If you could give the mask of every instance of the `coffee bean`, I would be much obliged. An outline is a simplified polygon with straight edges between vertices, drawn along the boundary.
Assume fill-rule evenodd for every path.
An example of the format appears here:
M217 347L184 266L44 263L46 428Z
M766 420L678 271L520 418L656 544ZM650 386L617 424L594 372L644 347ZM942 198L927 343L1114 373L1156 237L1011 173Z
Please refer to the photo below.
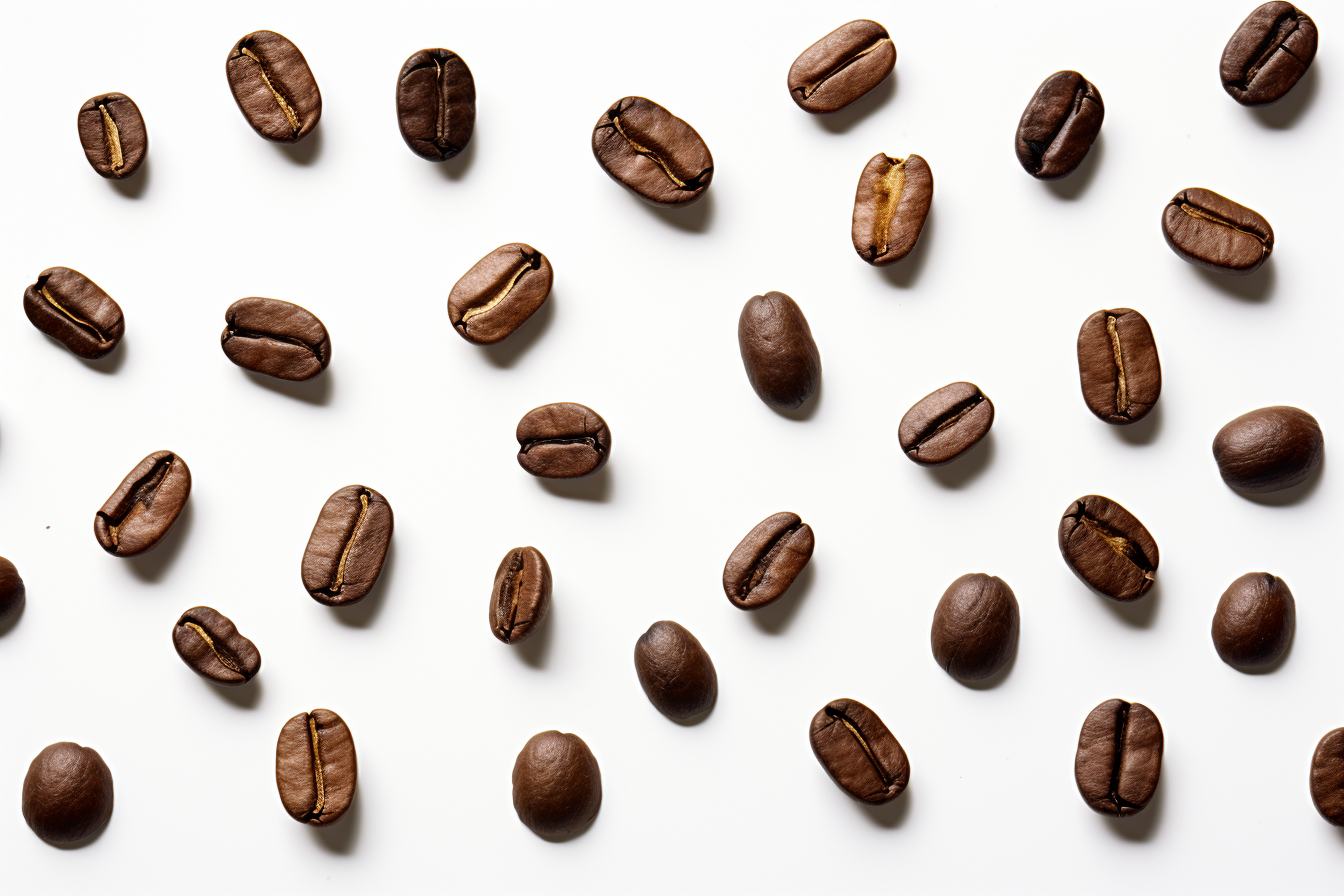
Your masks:
M723 587L730 602L739 609L754 610L770 604L785 593L810 560L814 547L814 531L795 513L781 512L767 518L753 528L732 552L724 568Z
M693 127L658 104L645 98L632 96L619 99L599 119L592 132L592 149L597 162L612 179L642 199L656 205L674 207L687 205L699 199L711 183L713 172L713 160L708 147Z
M1103 595L1118 601L1131 601L1145 594L1153 584L1159 561L1158 545L1143 524L1118 503L1100 495L1087 495L1069 505L1059 524L1058 543L1065 562L1078 578Z
M316 826L324 826L337 822L349 808L355 793L357 781L357 755L351 732L339 714L326 709L316 709L309 713L301 713L293 717L283 727L276 746L276 782L282 804L289 815L299 822Z
M1284 580L1266 573L1247 573L1234 581L1220 598L1212 623L1212 638L1220 659L1233 667L1252 668L1267 666L1278 660L1287 649L1295 630L1295 600Z
M964 575L955 580L941 597L934 614L931 637L933 655L940 666L955 678L968 681L981 680L993 676L1007 664L1017 649L1020 623L1019 606L1012 589L1000 578L978 573Z
M355 604L367 595L379 578L393 533L394 519L390 504L379 492L361 485L350 485L335 492L325 502L310 536L302 561L302 579L305 588L315 600L328 606L341 607Z
M906 456L921 466L941 466L951 462L976 445L988 432L994 420L994 405L975 384L957 381L924 397L905 413L898 428L898 442Z
M511 549L505 556L496 571L489 610L491 631L497 639L509 644L520 643L535 634L544 621L550 607L552 592L552 577L550 567L543 554L531 546Z
M169 451L156 451L143 459L123 480L95 516L94 529L98 542L108 553L121 557L131 557L152 549L165 537L183 509L190 494L191 476L188 466L180 457Z
M1082 392L1087 407L1098 418L1110 424L1126 425L1144 418L1154 406L1161 392L1161 369L1156 346L1149 324L1139 312L1126 308L1097 311L1088 317L1080 329L1077 342L1077 352Z
M90 164L101 177L113 179L121 179L132 175L144 161L148 146L147 132L140 110L132 99L119 92L94 96L81 107L78 116L78 131L82 147Z
M1318 36L1315 24L1308 15L1287 2L1268 2L1256 8L1242 23L1229 40L1220 62L1220 78L1226 92L1242 105L1254 106L1272 103L1283 97L1305 73L1313 61L1317 48Z
M520 466L532 475L543 478L564 479L587 477L601 470L608 461L612 444L610 431L601 416L584 405L566 402L549 404L530 410L520 421L516 430L516 438L520 446L517 457Z
M44 748L31 763L23 783L22 794L22 814L29 827L44 841L59 843L73 842L89 837L107 822L112 812L114 799L112 774L106 764L95 749L68 742L59 742Z
M1043 180L1059 179L1073 172L1083 161L1099 133L1104 116L1102 97L1096 87L1076 71L1059 71L1047 78L1038 88L1022 114L1015 136L1015 152L1022 167L1035 178Z
M739 347L746 372L752 387L764 403L777 410L795 409L805 402L817 388L821 374L821 359L806 318L798 305L788 296L778 291L752 297L743 307L738 324Z
M186 665L203 678L215 684L228 687L240 686L250 682L260 669L261 657L253 642L240 634L232 621L212 608L202 606L192 608L183 613L173 628L173 645Z
M226 327L221 334L221 346L229 360L243 368L289 381L304 381L316 376L328 367L331 356L330 337L325 327L317 317L298 305L270 298L250 297L235 301L226 311Z
M1323 433L1314 417L1295 407L1275 406L1244 413L1221 428L1213 443L1213 454L1224 482L1233 488L1247 493L1266 493L1288 488L1305 481L1320 466L1324 453Z
M26 589L22 579L13 563L6 558L0 557L0 621L19 611L26 601Z
M406 60L398 76L396 95L397 118L401 134L408 147L417 155L430 161L441 162L455 157L466 148L474 130L476 91L472 73L460 56L443 48L421 49Z
M284 36L270 31L258 31L247 35L234 45L226 62L227 79L236 102L244 117L257 134L270 141L285 143L299 142L313 130L321 116L322 102L319 88L302 52Z
M1337 728L1326 734L1319 742L1313 755L1310 773L1310 791L1314 805L1325 820L1336 826L1344 826L1344 728Z
M788 74L788 88L793 101L805 111L815 114L835 112L862 97L886 79L893 71L897 55L894 44L885 28L877 22L866 20L855 20L839 27L806 49L793 63Z
M501 246L477 262L454 286L448 299L448 313L452 326L466 341L480 345L495 344L510 335L541 307L548 297L552 286L553 270L547 257L527 244L517 243Z
M910 767L905 751L876 713L856 700L838 699L829 703L812 718L809 736L814 754L831 779L853 799L873 805L885 804L899 797L909 783Z
M923 228L931 203L933 191L933 178L928 164L922 157L913 154L904 159L893 158L879 152L868 163L862 172L856 193L852 222L852 242L857 253L867 262L876 266L886 266L901 260L913 250Z
M518 754L512 774L513 805L520 821L537 834L544 837L562 837L583 830L597 815L602 799L601 775L597 761L585 742L576 735L551 730L534 735Z
M687 629L672 621L655 622L638 640L634 650L635 669L645 694L656 709L671 719L684 720L709 710L714 704L717 696L717 676L713 663L701 644Z
M1164 744L1161 725L1155 714L1144 705L1113 699L1101 703L1088 714L1081 731L1075 761L1075 778L1080 793L1089 807L1101 814L1127 818L1147 807L1158 785Z
M1273 231L1266 219L1254 211L1209 190L1193 188L1181 191L1163 208L1162 231L1167 243L1176 254L1188 262L1213 271L1240 276L1250 274L1259 268L1272 252L1274 240Z
M39 330L57 340L78 357L96 359L106 356L116 347L124 334L125 326L121 308L109 295L83 274L68 268L54 267L43 271L24 293L24 310L30 321Z

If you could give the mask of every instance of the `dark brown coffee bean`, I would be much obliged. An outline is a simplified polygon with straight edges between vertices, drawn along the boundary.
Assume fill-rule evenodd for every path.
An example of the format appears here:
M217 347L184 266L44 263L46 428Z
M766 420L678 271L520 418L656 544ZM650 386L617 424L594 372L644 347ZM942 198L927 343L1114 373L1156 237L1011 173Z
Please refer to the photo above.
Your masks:
M891 158L880 152L870 160L862 172L856 193L852 222L852 242L857 253L867 262L876 266L890 265L906 257L914 248L924 225L931 203L933 192L933 178L928 164L922 157L913 154L904 159Z
M357 756L350 729L339 715L327 709L316 709L309 713L300 713L289 720L283 727L278 739L276 751L276 781L282 803L287 813L297 821L315 826L324 826L337 822L349 808L355 793L357 781Z
M784 594L810 560L814 547L814 531L795 513L781 512L767 518L753 528L732 552L724 568L723 586L728 599L739 609L754 610L768 605Z
M1159 562L1157 543L1142 523L1119 504L1103 496L1087 495L1073 502L1062 517L1058 530L1058 543L1065 562L1080 580L1107 597L1122 602L1136 599L1148 591L1154 581Z
M1213 271L1235 275L1247 275L1257 270L1270 255L1273 248L1274 234L1267 220L1254 211L1209 190L1193 188L1181 191L1163 208L1162 231L1167 243L1176 254L1188 262Z
M789 410L799 407L812 395L820 382L821 370L820 355L807 321L800 307L788 296L778 291L752 297L745 305L739 317L738 332L739 347L746 372L752 387L764 403L777 410Z
M531 410L521 419L516 429L516 438L520 446L517 457L520 466L532 475L544 478L565 479L586 477L600 471L608 461L612 445L611 434L603 418L591 409L581 404L564 402L545 405Z
M26 597L26 589L22 579L13 563L6 558L0 557L0 621L14 614L24 605Z
M104 357L116 347L124 334L125 326L121 308L109 295L83 274L68 268L56 267L42 271L36 282L28 287L24 294L24 310L30 321L39 330L57 340L79 357L93 359Z
M517 243L501 246L477 262L454 286L448 299L448 313L452 326L466 341L480 345L494 344L509 336L540 308L550 294L553 280L553 270L547 257L527 244Z
M318 123L322 109L321 95L315 79L301 51L283 35L269 31L258 31L247 35L234 45L226 62L226 74L231 91L243 116L256 133L270 141L293 144L306 137Z
M533 635L541 626L549 610L552 593L552 577L550 567L543 554L531 546L511 549L504 557L497 570L492 591L489 612L491 631L497 639L509 644L520 643Z
M592 133L592 150L599 164L612 179L642 199L659 206L675 207L687 205L697 200L709 186L713 175L713 160L708 147L693 127L658 104L645 98L632 96L619 99L599 119Z
M885 804L899 797L909 783L910 767L905 751L876 713L855 699L837 699L828 704L812 718L809 737L814 754L831 779L853 799L873 805Z
M107 822L113 810L114 795L111 771L96 750L68 742L59 742L44 748L32 762L25 777L22 790L22 814L29 827L43 840L59 843L73 842L89 837Z
M406 60L398 76L396 95L397 118L401 134L407 145L415 154L430 161L439 162L454 158L466 148L474 130L476 92L472 73L460 56L443 48L421 49Z
M191 476L188 466L180 457L169 451L157 451L147 456L129 473L95 516L94 529L98 542L107 552L120 557L134 556L152 549L164 538L182 511L190 494Z
M993 676L1007 664L1017 649L1020 623L1019 606L1012 589L1000 578L978 573L964 575L955 580L941 597L934 614L931 636L933 654L940 667L959 680L981 680Z
M82 147L90 164L99 175L105 178L120 179L130 176L140 167L147 153L148 141L146 128L140 111L132 99L120 93L95 95L81 107L78 116L78 131Z
M520 820L535 833L544 837L561 837L581 831L597 816L602 798L601 774L597 761L585 742L576 735L551 730L534 735L518 754L512 774L513 805Z
M1226 92L1242 105L1254 106L1272 103L1283 97L1307 71L1315 56L1318 39L1316 26L1308 15L1287 2L1268 2L1258 7L1242 22L1225 47L1220 64L1220 78Z
M365 597L373 587L380 575L393 533L394 519L390 504L379 492L361 485L350 485L335 492L326 500L313 529L302 560L302 579L305 588L314 599L325 605L339 607L353 605Z
M696 637L675 621L655 622L638 640L634 650L635 669L644 693L657 710L672 719L684 720L709 710L717 698L717 675L711 659Z
M1291 641L1295 627L1295 600L1284 580L1266 573L1247 573L1234 581L1220 598L1212 623L1212 638L1220 659L1233 667L1252 668L1270 665L1281 657Z
M975 384L957 381L920 399L903 417L898 428L898 442L906 456L921 466L941 466L951 462L976 445L989 431L994 419L994 405Z
M1319 467L1324 455L1324 435L1314 417L1298 408L1287 406L1273 406L1242 414L1221 428L1213 443L1213 454L1224 482L1233 488L1247 493L1266 493L1288 488L1305 481Z
M1104 116L1102 97L1096 87L1076 71L1060 71L1047 78L1038 88L1022 114L1015 136L1015 152L1022 167L1036 179L1052 180L1064 177L1073 172L1083 161L1099 133Z
M1333 825L1344 826L1344 727L1331 730L1319 742L1313 755L1310 773L1310 790L1313 803L1322 817Z
M793 63L788 74L788 88L793 101L807 112L817 114L834 112L857 100L877 86L890 75L894 68L897 52L886 28L871 20L855 20L839 27L806 49Z
M1144 705L1113 699L1101 703L1088 714L1081 731L1075 761L1075 777L1079 791L1087 805L1098 813L1119 817L1127 817L1138 813L1150 802L1159 782L1164 743L1161 725L1155 714Z
M226 310L226 327L221 334L221 346L229 360L243 368L289 381L303 381L313 378L325 370L331 359L330 337L325 327L317 317L298 305L270 298L250 297L236 301Z
M261 657L253 642L240 634L232 621L212 608L202 606L189 609L178 620L173 629L173 641L175 649L186 665L202 677L215 684L228 687L240 686L249 682L260 669Z
M1125 425L1138 421L1147 415L1159 398L1161 389L1161 369L1156 346L1149 324L1139 312L1126 308L1096 311L1083 322L1077 341L1077 351L1082 393L1088 408L1095 416L1110 424Z

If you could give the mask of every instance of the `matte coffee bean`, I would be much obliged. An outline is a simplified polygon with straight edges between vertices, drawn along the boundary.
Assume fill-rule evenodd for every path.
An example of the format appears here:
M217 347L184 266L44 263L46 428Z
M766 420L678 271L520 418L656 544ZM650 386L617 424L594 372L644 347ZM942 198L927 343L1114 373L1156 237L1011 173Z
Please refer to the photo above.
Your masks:
M173 629L173 641L175 649L186 665L199 675L214 684L229 687L241 686L251 681L260 669L261 657L253 642L240 634L232 621L212 608L201 606L189 609L180 617Z
M806 318L798 305L788 296L778 291L751 297L742 309L738 325L738 342L745 369L752 387L764 403L777 410L790 410L799 407L815 392L821 377L821 358Z
M394 528L394 516L389 503L379 492L361 485L351 485L338 490L328 498L319 514L304 553L301 570L304 587L313 598L324 605L337 607L350 606L363 599L372 589L381 573Z
M462 337L473 344L484 345L497 343L511 334L542 306L550 294L554 271L545 255L526 244L516 243L499 247L477 262L452 288L447 305L451 324Z
M1148 805L1159 783L1164 744L1162 728L1156 715L1144 705L1113 699L1101 703L1088 714L1081 731L1075 761L1075 777L1079 791L1087 805L1098 813L1118 817L1127 817L1138 813Z
M1047 78L1038 88L1022 114L1015 136L1015 151L1019 162L1028 173L1040 180L1052 180L1064 177L1073 172L1083 161L1099 133L1105 115L1102 98L1096 87L1076 71L1060 71Z
M78 131L82 147L90 164L97 173L104 178L121 179L129 176L139 169L147 154L148 140L146 127L140 111L132 99L119 92L94 96L81 107L78 116Z
M241 113L257 134L272 142L293 143L305 138L319 122L322 109L321 93L302 52L284 36L270 31L257 31L245 36L234 45L226 61L227 80Z
M325 826L337 822L349 808L355 793L357 782L357 755L351 732L339 714L326 709L316 709L309 713L300 713L289 720L282 728L276 746L276 782L284 810L297 821L315 826Z
M1288 488L1307 480L1320 465L1324 454L1323 434L1315 418L1298 408L1287 406L1274 406L1251 411L1232 420L1219 431L1213 443L1213 454L1224 482L1233 488L1246 493L1267 493Z
M0 621L21 610L26 599L26 588L22 579L13 563L6 558L0 557Z
M592 132L592 149L597 162L612 179L640 198L656 205L670 207L685 206L699 199L710 185L713 174L713 160L709 148L692 126L655 102L642 97L629 96L618 100L599 119Z
M730 602L739 609L754 610L770 604L785 593L810 560L814 547L814 531L794 512L775 513L755 526L730 554L723 572L723 587Z
M520 821L535 833L544 837L562 837L583 830L598 814L602 797L601 773L596 758L583 740L577 735L550 730L534 735L518 754L512 774L513 805Z
M885 28L877 22L866 20L855 20L839 27L806 49L793 63L788 74L788 88L794 103L809 113L817 114L834 112L847 106L878 86L893 71L897 55L894 44Z
M60 342L75 355L88 359L102 358L115 349L124 334L125 326L121 308L109 295L83 274L68 268L54 267L41 272L35 283L26 288L24 295L24 310L31 323L39 330Z
M1153 584L1159 561L1158 545L1143 524L1118 503L1100 495L1087 495L1073 502L1064 513L1058 529L1058 543L1065 562L1078 578L1100 593L1114 600L1124 602L1137 599L1147 592Z
M235 301L226 311L226 326L221 335L221 348L232 363L249 370L290 381L303 381L313 378L325 370L331 360L331 342L326 328L316 316L296 304L268 298L250 297Z
M1235 667L1252 668L1267 666L1277 661L1287 649L1295 629L1295 602L1291 591L1281 578L1263 572L1245 574L1234 581L1220 598L1212 623L1212 638L1219 656L1226 663Z
M1156 345L1148 322L1139 312L1126 308L1096 311L1084 321L1078 335L1077 352L1082 392L1087 408L1100 419L1113 425L1126 425L1143 419L1157 402L1161 391L1161 369Z
M1317 48L1318 36L1315 24L1308 15L1287 2L1268 2L1256 8L1235 31L1224 49L1219 68L1221 81L1226 92L1242 105L1254 106L1272 103L1283 97L1303 76L1313 61Z
M98 542L108 553L121 557L131 557L152 549L164 538L184 508L191 490L191 473L184 460L170 451L157 451L144 458L126 477L95 515L94 530Z
M491 630L496 638L508 644L520 643L533 635L541 626L549 610L552 593L552 573L544 555L536 548L528 546L511 549L505 556L496 571L491 597L489 612Z
M931 635L932 654L943 669L958 680L973 681L991 677L1006 665L1017 649L1020 624L1019 605L1011 588L1000 578L978 573L962 575L951 584L940 599L934 614Z
M866 165L861 175L856 193L852 222L852 242L857 253L867 262L876 266L886 266L902 260L914 249L930 209L933 192L933 178L928 164L922 157L913 154L904 159L893 158L879 152Z
M634 650L635 668L641 685L648 699L659 712L674 720L684 720L709 710L717 698L717 675L709 655L695 636L675 621L655 622L638 640Z
M994 418L994 405L975 384L957 381L924 397L906 412L898 427L898 439L901 449L909 459L922 466L933 467L945 465L955 460L973 447L990 431Z
M520 445L517 457L520 466L532 475L543 478L566 479L586 477L600 471L608 461L612 444L611 434L603 418L591 409L581 404L564 402L545 405L531 410L521 419L516 429L516 439Z
M1336 826L1344 826L1344 727L1332 730L1323 737L1314 751L1310 772L1310 790L1313 803L1323 819Z
M22 814L29 827L44 841L59 843L79 841L92 835L108 821L113 810L114 794L112 773L95 749L68 742L59 742L44 748L29 766L22 788Z
M1182 190L1163 208L1162 231L1167 243L1176 254L1188 262L1213 271L1234 275L1247 275L1258 269L1272 252L1274 240L1273 231L1266 219L1254 211L1209 190L1197 188Z
M444 48L421 49L409 57L399 72L396 91L396 106L399 129L406 144L415 154L430 161L439 162L453 158L465 149L473 134L476 112L476 91L472 73L460 56Z
M831 779L854 800L873 805L885 804L901 796L909 782L910 766L905 751L876 713L856 700L838 699L829 703L812 718L809 737L814 754Z

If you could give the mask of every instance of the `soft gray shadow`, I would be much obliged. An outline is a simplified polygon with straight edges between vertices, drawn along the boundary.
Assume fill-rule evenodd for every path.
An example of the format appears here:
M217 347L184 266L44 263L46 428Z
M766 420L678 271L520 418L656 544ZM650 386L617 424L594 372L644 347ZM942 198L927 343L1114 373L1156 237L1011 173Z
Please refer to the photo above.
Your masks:
M552 843L564 843L580 837L584 834L595 824L597 819L601 815L599 805L599 811L588 824L577 830L566 834L558 835L550 835L533 832L534 834L542 839Z
M165 574L182 550L193 522L194 514L194 503L189 498L171 528L158 545L141 555L121 559L137 577L146 582L158 582Z
M72 850L81 849L91 845L97 841L112 822L112 818L115 814L115 795L114 800L113 811L108 820L93 833L87 837L81 840L73 842L55 842L43 840L43 842L52 847L64 850Z
M1147 415L1137 422L1121 425L1104 424L1113 430L1115 436L1132 445L1147 445L1155 440L1162 426L1163 408L1160 398Z
M1198 275L1209 285L1226 295L1243 301L1256 303L1268 301L1273 296L1276 278L1274 257L1270 256L1253 274L1242 276L1221 273L1195 266Z
M304 166L308 166L314 163L321 154L323 143L323 126L319 123L307 136L297 143L270 143L274 148L283 156L293 163Z
M1123 602L1114 600L1098 592L1093 592L1096 598L1102 602L1115 616L1130 626L1138 628L1150 628L1155 619L1160 601L1162 585L1159 573L1148 592L1141 597L1131 601Z
M473 133L466 146L456 157L442 162L431 162L439 171L442 176L451 181L458 181L465 177L473 162L478 142L478 130L473 127Z
M815 579L816 563L815 556L804 568L784 594L774 602L761 609L748 612L752 620L760 630L773 635L778 635L784 632L789 626L812 589Z
M848 131L861 121L877 111L887 103L895 93L897 88L897 73L894 69L889 76L867 93L849 105L833 113L817 114L807 113L823 128L833 134L840 134Z
M609 502L613 486L610 462L597 473L587 477L578 479L551 479L536 477L541 486L547 491L556 496L570 499L600 502Z
M1108 827L1115 836L1131 842L1146 842L1154 836L1160 824L1164 807L1164 794L1167 769L1164 768L1152 798L1144 810L1135 815L1125 818L1106 816L1105 821Z
M552 638L555 622L557 601L553 595L549 609L539 629L528 639L520 643L505 648L515 653L525 664L535 669L544 668L552 643Z
M993 675L987 678L978 680L963 680L950 675L960 684L970 689L981 691L995 689L1007 678L1014 666L1018 655L1018 645L1015 645L1013 652L1009 659L1001 669Z
M261 679L259 675L246 684L236 687L221 687L202 679L200 684L215 693L222 699L240 709L252 709L260 701L263 690Z
M395 573L397 546L396 538L394 536L388 545L382 569L376 582L368 594L354 605L345 607L327 607L329 613L341 624L352 627L363 628L371 625L381 610L387 593L390 589Z
M1071 201L1077 199L1091 184L1104 156L1105 132L1101 131L1098 135L1081 164L1071 173L1060 179L1044 182L1052 194L1062 200Z
M1311 105L1317 93L1319 81L1318 75L1319 59L1311 65L1303 76L1282 99L1273 104L1265 106L1251 107L1252 116L1262 125L1268 128L1278 130L1292 127Z
M501 368L509 368L535 343L544 335L551 325L556 301L555 291L552 292L539 308L516 330L507 337L496 344L477 347L492 365Z
M878 806L859 804L861 811L874 824L887 829L896 829L901 827L905 822L909 814L911 802L911 788L907 785L906 789L893 801L884 805Z
M14 611L8 616L0 620L0 638L2 638L10 632L18 623L26 608L26 594L24 599Z
M698 199L689 205L677 208L656 206L630 193L630 199L667 224L683 231L695 233L702 233L708 230L714 215L714 195L712 183Z
M86 368L102 374L114 374L124 365L126 350L126 340L125 336L109 354L99 359L88 359L75 356ZM46 334L42 334L54 345L59 346L62 351L69 352L68 348L58 340Z
M824 379L824 374L819 379L814 393L798 407L793 409L787 409L771 408L774 412L783 417L797 421L806 421L813 417L821 403Z
M980 476L991 465L995 452L995 437L992 429L983 439L964 454L948 464L943 466L927 468L932 479L945 489L959 489L963 488Z
M131 199L138 199L149 186L152 157L146 156L137 171L128 178L118 180L114 179L110 180L111 186L124 197Z
M348 809L338 822L328 826L312 828L313 839L324 849L333 853L348 855L353 851L358 841L362 822L362 803L357 790Z
M893 285L903 289L909 288L918 277L925 263L929 246L932 241L936 214L936 205L931 205L915 247L905 258L891 265L877 269Z
M319 406L326 406L330 401L334 388L333 371L329 368L311 379L297 382L282 379L240 368L253 383L269 390L303 402Z
M1300 503L1308 498L1315 492L1324 476L1326 461L1324 455L1318 467L1305 481L1289 488L1274 492L1255 494L1231 489L1245 499L1264 506L1290 506Z

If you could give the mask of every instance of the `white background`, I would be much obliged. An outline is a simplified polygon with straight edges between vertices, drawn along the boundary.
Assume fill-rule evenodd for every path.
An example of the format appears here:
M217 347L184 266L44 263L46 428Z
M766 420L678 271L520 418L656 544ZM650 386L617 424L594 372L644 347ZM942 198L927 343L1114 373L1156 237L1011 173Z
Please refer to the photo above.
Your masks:
M1339 682L1338 477L1332 468L1289 493L1251 501L1222 485L1209 446L1222 423L1265 404L1296 404L1319 418L1332 451L1344 409L1338 387L1342 4L1312 0L1323 43L1310 73L1277 108L1246 110L1222 92L1216 66L1246 4L626 3L235 3L5 4L0 443L0 548L27 582L27 609L0 629L0 838L7 892L215 890L660 891L1130 892L1191 892L1336 891L1344 869L1344 833L1318 818L1306 787L1311 750L1344 716ZM631 93L651 97L696 127L715 155L714 185L693 208L657 211L614 185L591 158L589 129L611 102ZM1148 810L1127 822L1095 816L1077 795L1071 765L1084 715L1112 696L1150 705L1167 733L1162 783ZM355 609L324 609L302 590L298 563L322 501L351 482L378 488L395 508L396 534L379 587ZM1112 429L1080 400L1074 339L1088 313L1122 305L1141 310L1157 335L1166 388L1142 424ZM303 49L324 94L321 126L298 147L267 145L240 118L223 74L230 45L254 29L279 30ZM283 813L273 781L274 740L288 717L322 706L341 713L359 746L359 792L346 819L326 831L300 827ZM1145 522L1162 548L1158 586L1124 608L1089 592L1060 561L1054 531L1067 504L1087 492L1112 496ZM948 583L971 570L1003 576L1021 601L1022 633L1015 664L990 687L965 687L939 669L928 647L932 610ZM581 735L600 761L605 799L593 827L566 843L545 842L518 823L509 798L513 758L530 735L553 727ZM55 849L30 834L19 812L21 782L32 756L59 739L95 746L115 774L116 812L98 838L76 849ZM801 413L782 416L760 403L745 379L734 334L743 302L776 288L803 307L823 356L823 386ZM848 800L812 758L806 731L816 709L844 695L874 708L909 751L913 783L897 803L875 811ZM449 328L444 301L455 280L490 249L528 241L553 261L555 290L537 316L498 348L471 347ZM477 80L477 131L460 159L436 166L409 153L395 125L394 78L408 54L435 45L461 53ZM331 330L333 364L316 382L290 386L234 368L217 347L227 305L252 294L299 302ZM887 271L862 264L849 243L853 188L875 152L926 157L937 179L933 208L916 252ZM1166 200L1192 186L1212 188L1264 214L1277 233L1272 260L1244 280L1200 272L1166 248L1158 224ZM899 49L895 75L853 107L826 119L799 111L784 86L789 64L812 41L857 16L883 21ZM1081 170L1054 186L1025 175L1010 147L1020 111L1045 76L1078 68L1104 95L1106 124ZM189 506L161 547L137 560L104 555L91 533L92 514L143 455L179 451L194 475ZM1297 599L1299 633L1285 662L1269 674L1246 675L1219 662L1208 634L1218 596L1237 575L1263 569L1285 577ZM27 323L20 294L44 267L80 269L122 304L128 335L109 359L83 363ZM670 723L643 696L630 659L636 637L664 617L684 623L711 652L721 683L717 707L697 726ZM602 413L614 433L613 460L596 480L550 485L518 469L513 427L532 406L578 400ZM789 508L816 529L815 559L783 601L754 615L733 609L719 586L723 560L756 521ZM896 448L898 418L925 393L962 378L980 384L998 408L993 432L973 454L938 472L915 467ZM250 687L228 692L195 677L175 655L169 634L180 611L200 603L220 609L261 649L264 667ZM552 614L533 643L509 649L488 633L487 596L501 555L529 543L546 553L556 578ZM79 104L106 90L134 97L151 133L148 163L126 184L103 181L86 164L75 133Z

